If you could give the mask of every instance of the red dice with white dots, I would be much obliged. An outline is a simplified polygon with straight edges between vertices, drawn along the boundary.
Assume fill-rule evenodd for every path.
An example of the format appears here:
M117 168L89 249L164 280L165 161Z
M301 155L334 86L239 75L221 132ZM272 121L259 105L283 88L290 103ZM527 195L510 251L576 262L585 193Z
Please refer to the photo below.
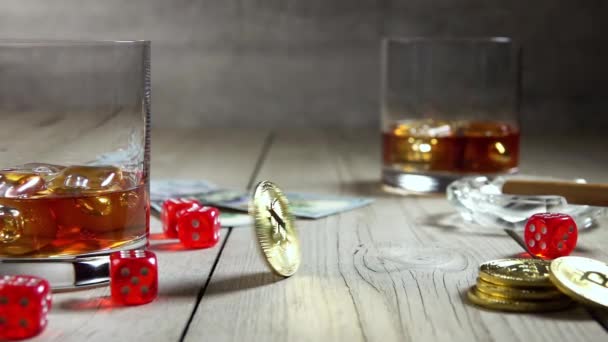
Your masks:
M188 248L208 248L216 245L220 237L220 223L219 219L220 213L218 209L213 207L204 206L202 207L193 207L179 211L176 216L178 236L181 243Z
M543 213L536 214L529 218L525 227L524 237L526 245L531 253L542 258L551 259L569 255L574 249L577 241L578 231L576 223L569 215L557 213Z
M158 291L158 269L156 256L152 251L138 250L131 251L121 251L110 254L110 279L111 295L113 300L118 303L128 305L136 305L148 303L152 301L157 297Z
M32 337L39 334L47 325L47 316L52 304L50 285L46 280L34 276L16 275L7 275L0 277L0 340L9 339L20 339Z
M161 217L162 225L165 236L172 238L177 238L178 236L176 225L177 223L176 216L179 211L190 208L194 206L203 206L198 200L188 199L167 199L163 204L161 212Z

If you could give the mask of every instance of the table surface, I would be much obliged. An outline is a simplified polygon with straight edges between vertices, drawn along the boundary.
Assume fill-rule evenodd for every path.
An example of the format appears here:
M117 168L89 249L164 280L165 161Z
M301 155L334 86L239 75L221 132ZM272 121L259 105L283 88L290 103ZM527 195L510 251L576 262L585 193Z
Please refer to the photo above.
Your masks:
M380 161L379 134L373 131L336 130L278 131L250 130L164 130L154 130L152 137L152 177L179 177L205 179L225 187L249 189L259 180L270 179L286 190L373 197L376 201L370 206L317 220L297 220L304 259L299 272L291 278L282 279L270 273L257 251L251 227L222 228L222 240L215 248L200 250L185 250L174 240L164 239L158 219L152 219L151 248L159 258L159 298L150 304L134 307L115 307L110 301L108 287L55 294L49 325L36 341L332 341L432 341L436 340L525 341L608 341L608 314L579 307L563 312L540 314L519 314L488 311L470 305L466 299L466 290L475 283L479 264L489 260L517 255L522 251L513 240L500 231L485 231L463 222L443 197L401 197L382 192L379 185ZM596 181L608 181L607 139L571 137L542 138L535 137L523 140L522 172L571 178L581 177ZM581 233L575 254L608 260L608 223L605 219L599 227Z

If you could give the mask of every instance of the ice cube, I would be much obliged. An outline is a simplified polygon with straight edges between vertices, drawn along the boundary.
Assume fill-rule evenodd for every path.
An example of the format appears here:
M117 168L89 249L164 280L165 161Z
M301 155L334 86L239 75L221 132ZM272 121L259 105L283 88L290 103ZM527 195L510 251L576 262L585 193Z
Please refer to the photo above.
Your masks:
M106 216L112 213L112 199L108 196L96 196L92 197L88 197L80 198L76 199L76 207L81 211L89 215L100 216Z
M13 198L28 198L43 194L46 188L45 180L39 174L30 172L20 171L0 171L0 197Z
M9 171L31 173L35 173L39 174L44 177L44 176L48 176L56 174L65 168L64 166L52 164L32 162L33 163L28 163L20 165L10 167L2 169L2 171Z
M403 120L395 123L393 129L393 134L397 136L416 137L440 137L453 135L454 130L453 123L447 121L432 119L423 119L421 120Z
M60 229L65 230L77 230L82 234L92 233L95 234L124 230L132 227L147 227L147 203L142 189L125 192L117 192L101 195L91 195L74 198L61 198L57 199L54 205L54 209Z
M469 122L461 128L461 134L470 137L474 136L497 137L503 137L508 135L512 135L517 133L517 129L514 127L505 123L496 122L488 121L476 121L472 122Z
M57 232L57 226L52 213L46 204L28 200L28 201L8 199L0 199L0 255L21 255L37 251L49 244L54 239Z
M24 169L29 169L36 173L48 175L55 174L65 169L65 166L43 163L29 163L19 166Z
M0 243L4 244L11 243L19 239L23 232L24 221L20 213L17 209L5 206L0 206Z
M71 193L93 194L103 191L117 191L123 188L125 180L122 172L119 168L112 166L69 166L64 169L48 182L48 187L51 192L60 194Z

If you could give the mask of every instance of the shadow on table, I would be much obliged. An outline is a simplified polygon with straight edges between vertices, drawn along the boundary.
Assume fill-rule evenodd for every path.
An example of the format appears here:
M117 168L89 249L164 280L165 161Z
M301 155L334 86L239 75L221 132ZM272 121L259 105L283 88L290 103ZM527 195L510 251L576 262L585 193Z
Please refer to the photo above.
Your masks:
M222 278L218 280L213 279L206 290L204 296L215 295L243 290L250 289L272 284L283 279L269 272L259 272L255 273L235 276ZM200 292L202 284L198 282L190 281L192 282L184 282L176 283L169 287L162 287L159 291L159 297L190 297Z
M259 272L255 273L225 277L216 280L213 280L205 292L205 296L210 296L256 288L273 284L284 279L270 272Z
M59 307L65 310L76 311L87 311L110 310L120 308L125 306L119 303L115 303L110 296L106 296L102 297L81 299L72 299L65 301L59 303Z
M416 194L412 193L407 195L392 193L384 190L380 179L375 180L360 180L347 182L339 185L342 191L340 195L351 196L371 197L380 198L388 198L401 199L409 197L416 198L420 197L427 198L440 198L436 195Z
M153 241L160 240L165 240L170 239L163 233L150 233L149 236L149 240Z
M447 233L472 234L477 235L501 237L509 237L501 229L491 229L485 228L476 224L464 221L458 213L452 212L445 212L426 216L418 222L422 224L422 225L435 227Z
M575 321L584 321L595 320L590 315L586 308L573 302L572 306L555 311L541 312L513 312L503 311L486 308L473 304L467 297L468 288L460 291L460 297L465 305L474 309L486 312L497 313L508 315L520 316L533 314L531 315L541 316L552 320Z
M187 248L182 244L178 241L172 240L174 241L170 241L161 243L156 243L150 244L150 245L149 249L156 252L161 251L177 252L184 251L192 251L192 249Z

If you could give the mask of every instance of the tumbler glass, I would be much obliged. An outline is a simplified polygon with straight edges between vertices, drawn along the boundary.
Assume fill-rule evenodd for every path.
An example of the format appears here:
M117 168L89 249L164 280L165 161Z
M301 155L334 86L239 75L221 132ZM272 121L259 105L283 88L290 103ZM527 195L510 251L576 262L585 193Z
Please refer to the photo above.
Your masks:
M38 275L48 279L55 288L91 285L107 281L107 254L117 250L142 248L146 245L149 232L150 84L150 43L145 41L0 41L0 165L0 273L22 273Z
M520 137L519 122L519 51L508 38L497 37L484 39L443 39L419 38L399 39L389 38L382 41L381 116L383 156L382 179L385 189L402 193L418 193L443 192L450 182L462 176L474 174L490 175L514 173L518 170Z

